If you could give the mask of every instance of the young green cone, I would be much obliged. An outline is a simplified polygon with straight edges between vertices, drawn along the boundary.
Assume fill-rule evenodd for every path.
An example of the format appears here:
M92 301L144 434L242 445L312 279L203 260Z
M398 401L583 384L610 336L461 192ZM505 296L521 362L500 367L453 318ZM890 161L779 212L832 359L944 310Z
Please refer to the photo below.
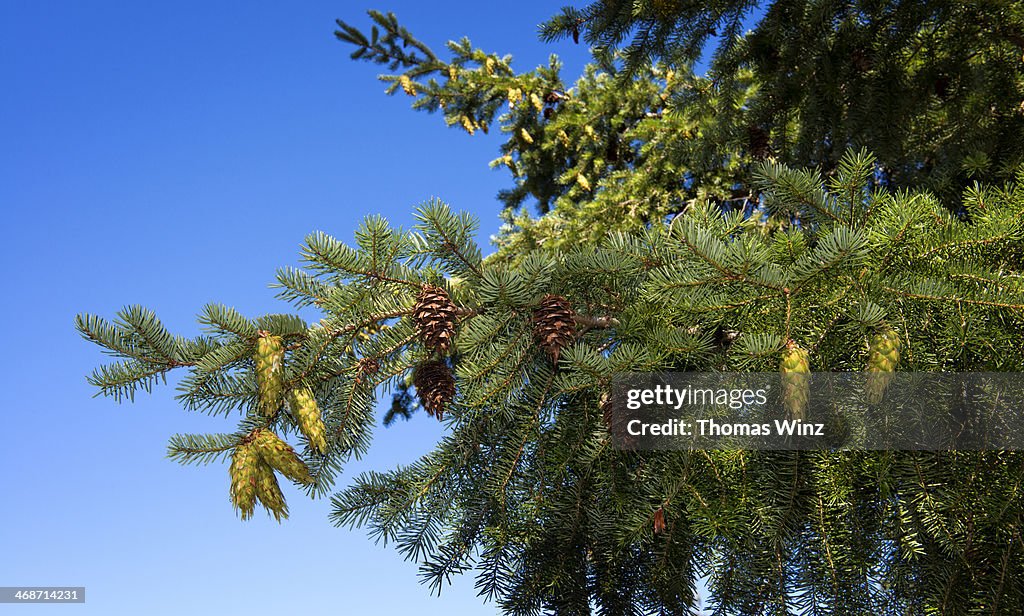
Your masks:
M316 400L312 392L308 387L301 386L289 391L289 406L294 417L298 423L301 431L309 441L312 448L321 454L326 451L326 429Z
M274 469L293 481L304 484L312 484L314 481L310 474L308 469L292 448L271 431L264 429L257 429L252 436L254 445L261 458Z
M279 522L288 517L288 510L286 502L273 470L265 461L261 461L256 465L255 478L255 492L259 500L274 517Z
M872 336L869 345L868 363L866 368L867 376L865 386L866 397L869 404L878 404L882 399L885 391L895 376L895 371L900 358L900 341L897 332L887 327Z
M257 342L256 352L254 357L258 391L258 405L261 412L268 417L272 417L280 407L284 390L283 375L284 352L282 338L261 330Z
M810 394L810 368L809 353L791 340L787 344L780 363L780 371L784 403L787 411L787 418L797 420L806 419L806 412Z
M246 441L236 447L233 453L229 471L231 479L230 496L233 504L241 513L241 519L246 520L251 518L255 507L257 488L257 468L261 463L258 455L251 444Z

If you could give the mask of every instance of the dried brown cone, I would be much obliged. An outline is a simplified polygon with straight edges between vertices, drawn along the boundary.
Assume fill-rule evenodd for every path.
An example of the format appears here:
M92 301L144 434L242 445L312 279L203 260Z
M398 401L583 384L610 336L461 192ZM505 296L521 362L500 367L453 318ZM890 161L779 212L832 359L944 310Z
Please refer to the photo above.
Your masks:
M617 446L626 449L630 449L634 447L637 439L628 433L626 417L621 413L616 413L609 391L601 394L599 402L599 407L602 413L602 420L603 424Z
M250 443L244 441L234 449L229 470L231 480L230 495L233 505L240 511L242 520L251 519L255 506L257 491L257 468L261 461L258 454Z
M255 472L255 487L256 495L265 508L279 521L288 517L288 507L273 470L266 461L260 460Z
M538 307L533 311L533 324L534 336L557 365L561 349L568 345L573 339L575 335L575 315L569 302L566 298L557 295L549 294L543 297Z
M455 380L448 366L442 360L430 360L418 366L415 372L413 384L416 389L421 405L432 416L442 421L445 409L454 397L456 387Z
M356 379L357 383L361 383L365 378L366 376L376 374L380 368L380 364L378 360L372 357L368 357L358 360L357 365L357 372Z
M663 506L658 508L655 512L653 520L653 529L655 534L658 535L662 534L666 528L666 524L664 508Z
M764 128L755 125L747 126L748 148L751 155L755 160L761 160L772 154L770 135Z
M448 352L454 339L457 308L443 288L428 284L424 284L417 298L412 314L418 334L423 342L429 349L442 353Z
M283 475L293 481L308 485L314 482L309 470L295 452L293 448L283 441L275 434L269 430L263 429L257 429L250 436L253 444L261 459Z

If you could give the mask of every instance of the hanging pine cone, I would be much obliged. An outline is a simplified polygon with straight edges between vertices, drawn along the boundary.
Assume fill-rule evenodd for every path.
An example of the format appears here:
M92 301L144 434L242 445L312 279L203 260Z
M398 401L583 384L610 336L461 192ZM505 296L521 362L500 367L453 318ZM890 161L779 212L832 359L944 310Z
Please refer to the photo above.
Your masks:
M769 156L772 152L771 148L770 135L764 128L756 125L747 126L748 150L755 160L761 160Z
M538 308L533 311L533 323L534 335L541 345L557 364L561 349L571 342L575 334L575 316L570 304L565 297L549 294L543 297Z
M635 445L637 441L636 437L629 434L626 428L627 422L625 416L614 411L614 406L609 392L603 392L599 400L599 408L602 413L602 420L603 424L617 446L624 449L632 449Z
M787 419L801 420L806 419L806 411L810 395L810 367L809 354L792 340L787 343L780 365L783 398L787 413Z
M295 452L293 448L279 438L276 434L266 429L256 429L251 436L253 444L261 459L283 475L293 481L308 485L314 482L309 470Z
M867 400L870 404L877 404L881 401L885 391L894 377L896 368L900 358L900 340L896 332L887 327L873 335L870 341L868 360L866 369L867 373L865 388Z
M850 54L850 63L859 75L863 75L869 72L873 67L874 63L874 59L870 50L865 48L858 47L852 50Z
M424 284L418 296L412 313L418 334L423 342L429 349L442 353L448 352L454 338L457 309L445 289L429 284Z
M254 359L258 393L258 407L265 416L272 417L277 411L282 401L284 387L283 380L283 372L284 352L282 338L260 330Z
M431 415L442 421L445 408L455 396L455 380L448 366L442 360L432 360L422 364L416 369L413 383L416 389L421 405Z
M257 468L261 461L258 454L250 443L244 441L234 449L229 470L231 480L230 491L231 500L236 509L240 511L242 520L246 520L252 517L255 506L257 490Z
M289 407L293 416L299 425L300 430L307 439L314 450L322 454L326 451L326 429L316 400L312 392L308 387L301 386L289 391Z
M264 506L279 522L288 517L288 510L284 495L281 490L274 472L270 465L261 459L255 470L255 487L256 495Z
M660 506L655 512L653 520L653 529L655 534L658 535L662 534L666 528L666 524L664 506Z

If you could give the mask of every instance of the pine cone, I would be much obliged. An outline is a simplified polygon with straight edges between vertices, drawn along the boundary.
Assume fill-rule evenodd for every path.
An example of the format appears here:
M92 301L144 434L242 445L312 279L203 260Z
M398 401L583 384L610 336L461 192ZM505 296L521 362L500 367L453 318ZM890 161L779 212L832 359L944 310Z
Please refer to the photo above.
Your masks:
M871 70L874 64L874 59L872 56L871 51L865 48L855 48L850 55L850 63L859 74L863 75Z
M264 461L260 460L256 467L255 474L255 489L257 497L264 506L279 522L283 519L288 517L288 510L286 502L273 469Z
M653 529L655 534L658 535L662 534L666 528L666 524L664 508L662 505L655 512L653 520Z
M307 387L301 386L291 391L289 395L289 406L294 417L298 423L301 431L309 441L312 448L323 455L327 446L325 437L326 429L316 400L311 390Z
M806 419L806 411L810 395L810 363L807 351L798 346L794 341L790 340L787 344L780 365L783 397L789 419L800 420Z
M896 332L887 327L873 335L870 341L868 360L866 369L867 377L865 386L867 401L871 404L877 404L881 401L885 391L893 379L900 356L900 340Z
M282 338L261 330L257 341L256 352L254 357L258 392L258 407L265 416L272 417L280 407L284 390L283 377L284 351Z
M372 375L377 373L380 368L380 364L378 360L371 357L360 359L357 363L357 372L356 379L357 383L361 383L367 375Z
M454 337L457 308L444 289L433 285L425 284L418 296L412 314L419 335L426 346L431 349L443 353L449 350Z
M422 405L429 415L436 417L439 421L443 419L444 410L454 397L455 393L455 380L449 368L443 361L435 360L423 363L416 369L413 382Z
M770 134L764 128L754 125L747 126L748 149L752 157L756 160L761 160L769 156L772 151L771 147Z
M623 415L614 412L612 401L609 392L603 392L599 400L599 408L602 413L602 422L607 431L613 437L613 442L623 449L631 449L636 444L637 438L629 434L626 428L627 424L626 419Z
M304 484L312 484L314 481L306 466L291 447L270 430L262 429L256 429L251 436L254 447L262 459L274 469L293 481Z
M533 323L534 335L553 360L557 364L561 349L570 343L575 335L575 324L574 313L568 300L560 296L549 294L543 297L538 308L533 311Z
M234 449L229 470L231 480L230 495L233 504L241 513L241 519L246 520L251 518L255 507L257 488L257 467L261 462L258 455L251 444L244 441Z

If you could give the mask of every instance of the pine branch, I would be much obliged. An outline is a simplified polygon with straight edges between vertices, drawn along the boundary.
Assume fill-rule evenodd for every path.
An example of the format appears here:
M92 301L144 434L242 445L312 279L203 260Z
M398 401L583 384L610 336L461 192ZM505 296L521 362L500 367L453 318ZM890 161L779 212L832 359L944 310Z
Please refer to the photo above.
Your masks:
M206 465L221 459L241 443L244 434L174 434L169 441L167 451L167 457L183 465L194 464Z

